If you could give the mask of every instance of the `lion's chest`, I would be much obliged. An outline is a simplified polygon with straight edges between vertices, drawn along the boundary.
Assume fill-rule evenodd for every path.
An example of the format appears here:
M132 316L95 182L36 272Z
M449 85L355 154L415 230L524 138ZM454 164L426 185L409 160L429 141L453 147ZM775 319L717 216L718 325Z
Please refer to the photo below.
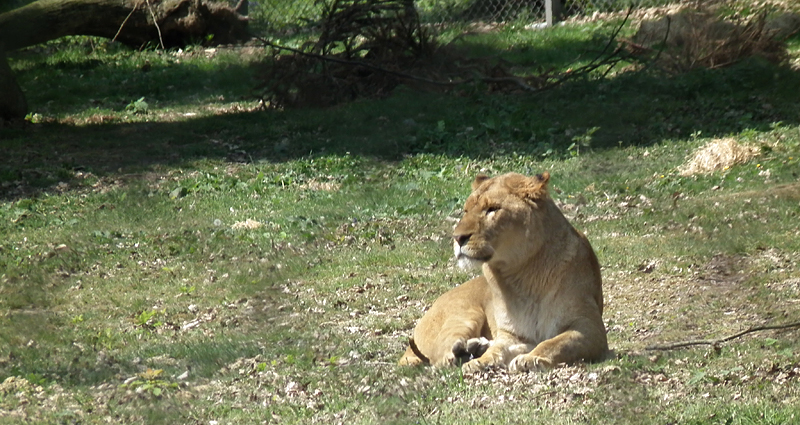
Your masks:
M521 342L537 344L558 334L558 330L561 326L558 312L546 304L546 300L539 301L521 297L504 298L501 305L496 306L495 313L495 318L498 328L514 335L519 338Z

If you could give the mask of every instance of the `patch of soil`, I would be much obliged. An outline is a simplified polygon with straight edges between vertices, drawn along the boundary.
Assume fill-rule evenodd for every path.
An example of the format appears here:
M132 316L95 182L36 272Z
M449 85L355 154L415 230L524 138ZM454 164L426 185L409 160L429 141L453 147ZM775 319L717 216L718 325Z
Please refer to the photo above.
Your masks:
M737 286L745 280L749 275L743 273L748 266L750 261L747 257L739 255L727 255L719 254L712 257L710 261L704 266L697 279L709 284L717 286Z

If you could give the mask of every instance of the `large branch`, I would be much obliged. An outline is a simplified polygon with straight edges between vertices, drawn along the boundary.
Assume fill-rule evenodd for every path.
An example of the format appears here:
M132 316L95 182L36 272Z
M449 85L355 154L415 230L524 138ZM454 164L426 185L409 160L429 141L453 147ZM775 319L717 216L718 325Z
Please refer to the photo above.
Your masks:
M40 0L26 6L0 15L0 47L8 51L30 46L68 35L88 35L110 38L135 47L139 47L149 42L161 43L166 47L180 46L204 40L211 34L215 44L233 43L247 38L247 18L236 9L224 4L199 0Z

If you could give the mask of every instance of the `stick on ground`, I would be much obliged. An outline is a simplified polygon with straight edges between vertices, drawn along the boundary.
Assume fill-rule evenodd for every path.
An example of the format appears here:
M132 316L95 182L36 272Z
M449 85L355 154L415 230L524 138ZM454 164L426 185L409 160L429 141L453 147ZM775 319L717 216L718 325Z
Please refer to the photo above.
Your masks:
M753 327L748 329L721 339L711 340L697 340L683 341L670 344L658 345L652 345L645 348L645 350L652 351L665 351L699 345L709 345L715 347L732 340L751 333L767 330L779 330L796 328L800 328L800 322L791 323L782 325L761 326Z

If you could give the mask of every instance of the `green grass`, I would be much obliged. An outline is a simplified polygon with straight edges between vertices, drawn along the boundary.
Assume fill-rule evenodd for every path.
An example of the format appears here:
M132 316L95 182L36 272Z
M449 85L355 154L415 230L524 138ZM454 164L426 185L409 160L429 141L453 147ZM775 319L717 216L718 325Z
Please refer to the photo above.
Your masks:
M723 337L752 326L798 321L800 229L798 73L789 67L749 61L732 68L671 77L624 73L605 80L587 78L535 95L492 94L477 86L456 94L418 92L401 86L388 98L312 110L259 110L251 97L260 51L131 52L84 39L71 39L11 55L11 64L26 92L35 123L0 131L0 423L210 423L654 423L740 424L797 422L799 390L797 330L758 332L723 345L720 351L698 348L660 352L645 351L649 345L680 340ZM603 266L607 326L614 357L604 362L516 376L498 372L464 378L459 371L395 367L415 322L440 294L470 277L451 262L450 233L476 173L543 172L552 172L553 194L575 226L587 233ZM459 40L475 56L499 56L522 67L551 66L562 69L602 44L594 24L536 32L509 29ZM677 171L695 149L720 136L758 145L762 152L753 160L710 175L683 177ZM146 110L125 107L144 96ZM261 226L241 227L249 218Z

